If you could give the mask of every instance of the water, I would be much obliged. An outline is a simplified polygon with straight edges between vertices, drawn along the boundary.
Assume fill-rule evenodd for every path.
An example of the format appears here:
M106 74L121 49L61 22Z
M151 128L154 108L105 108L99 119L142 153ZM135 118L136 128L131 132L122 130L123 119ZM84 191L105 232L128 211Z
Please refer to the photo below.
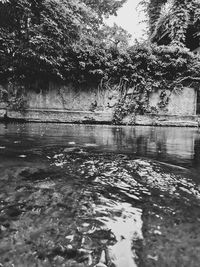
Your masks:
M84 146L87 144L96 144L95 150L103 152L108 152L132 154L143 157L153 158L163 162L167 162L198 170L200 165L200 131L195 128L160 127L139 126L135 127L101 126L81 125L51 124L28 123L30 124L10 124L6 126L0 123L0 151L3 156L10 154L11 156L17 154L18 151L28 151L34 149L44 148L65 147L69 146L70 142L78 146ZM5 146L6 150L2 151Z
M0 263L4 266L104 266L126 267L141 266L198 266L199 258L191 264L195 251L199 247L191 237L191 233L195 233L195 240L200 238L195 232L199 227L200 216L199 212L200 132L195 128L155 127L126 127L97 125L43 124L36 123L0 125L0 236L2 241L0 247ZM182 260L179 245L174 240L183 239L181 243L187 256ZM189 251L187 239L194 250ZM165 241L168 236L171 240ZM171 252L175 255L170 258Z

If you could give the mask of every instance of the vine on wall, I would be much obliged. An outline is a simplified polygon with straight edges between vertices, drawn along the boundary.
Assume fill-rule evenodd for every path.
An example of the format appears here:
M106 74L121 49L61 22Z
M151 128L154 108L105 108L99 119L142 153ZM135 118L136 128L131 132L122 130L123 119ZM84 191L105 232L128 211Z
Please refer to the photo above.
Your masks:
M23 85L12 82L9 82L7 86L7 90L4 89L3 92L2 98L1 98L3 102L7 103L7 107L12 110L19 111L25 111L27 107L27 99L25 95L25 88Z
M132 95L128 94L127 96L120 99L115 111L114 118L114 123L120 123L125 116L129 114L135 114L156 113L160 110L166 110L167 106L171 97L173 97L173 93L180 92L184 86L199 88L200 82L199 73L200 75L200 60L199 56L193 54L188 49L177 46L160 46L152 45L137 48L129 54L132 61L128 64L123 66L123 70L126 75L125 77L127 81L127 90L132 87ZM149 98L150 94L158 91L159 93L160 100L158 104L158 108L149 106ZM127 66L129 66L129 71L127 70Z

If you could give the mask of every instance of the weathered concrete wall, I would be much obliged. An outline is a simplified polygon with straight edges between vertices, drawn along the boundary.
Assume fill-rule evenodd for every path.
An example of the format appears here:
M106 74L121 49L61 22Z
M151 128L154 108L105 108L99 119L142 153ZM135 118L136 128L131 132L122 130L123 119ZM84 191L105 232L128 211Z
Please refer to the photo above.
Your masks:
M38 110L40 109L30 109L23 112L21 112L10 110L7 111L7 117L11 119L16 119L29 121L34 122L54 122L75 123L89 123L102 122L108 123L106 122L111 122L113 116L111 112L104 112L98 111L94 112L88 111L68 111L62 110L44 109Z
M81 88L72 86L71 84L67 85L60 85L52 83L49 83L49 87L44 90L37 89L35 90L25 90L26 105L26 109L20 112L7 107L7 104L0 101L0 118L2 118L6 115L9 119L17 119L31 121L56 122L111 122L112 120L114 108L119 98L119 92L115 90L110 91L97 88L95 86L89 85Z
M49 83L48 87L44 90L40 90L40 88L36 88L36 90L25 90L26 105L26 109L21 112L8 108L6 103L0 101L0 118L2 118L6 115L9 119L15 119L31 121L56 122L111 122L112 120L114 108L119 98L119 92L115 90L110 91L96 88L94 85L88 85L80 88L72 86L71 84L67 85L60 85L52 83Z
M70 84L66 86L62 85L57 85L50 82L48 90L43 91L41 90L38 92L28 90L27 95L27 105L29 109L51 109L77 111L87 111L91 110L102 111L112 112L112 108L117 101L119 93L116 91L100 90L91 85L86 86L81 88L75 87Z
M165 109L163 110L158 108L158 102L159 104L160 98L160 92L153 93L150 97L149 102L150 107L155 107L159 109L159 114L174 115L187 116L192 115L196 115L196 93L195 89L185 87L180 92L174 93L167 92L169 96L169 102Z
M175 93L171 96L171 100L169 101L168 110L168 114L171 115L182 115L180 116L189 115L196 115L196 93L195 89L191 88L185 88L179 93Z
M111 123L113 118L113 113L120 96L119 91L100 90L91 85L86 86L82 88L75 87L71 85L63 86L50 83L48 88L45 90L26 90L27 105L27 109L21 112L12 110L6 106L7 105L0 100L0 119L6 116L12 119L23 119L27 121L58 122L93 122ZM158 114L140 115L135 116L134 114L128 116L123 119L122 123L129 125L149 125L172 126L199 126L200 121L196 115L196 93L194 89L190 88L185 88L180 93L171 95L169 103L164 110L158 108L158 104L160 100L159 96L160 92L154 93L150 96L149 105L158 109Z
M198 117L199 116L193 115L189 116L171 115L166 114L164 115L160 114L154 115L156 114L148 114L146 115L139 115L133 116L135 115L130 115L126 116L123 120L123 124L130 125L140 125L159 126L181 126L196 127L200 125L200 121Z

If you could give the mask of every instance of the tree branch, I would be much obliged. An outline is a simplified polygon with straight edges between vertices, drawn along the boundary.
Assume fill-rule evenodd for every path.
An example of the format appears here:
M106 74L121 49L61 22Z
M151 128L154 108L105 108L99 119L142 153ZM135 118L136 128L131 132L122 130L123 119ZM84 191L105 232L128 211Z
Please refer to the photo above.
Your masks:
M190 80L196 82L194 81L199 82L200 82L200 77L194 77L188 76L183 78L178 80L177 83L181 83L187 80Z

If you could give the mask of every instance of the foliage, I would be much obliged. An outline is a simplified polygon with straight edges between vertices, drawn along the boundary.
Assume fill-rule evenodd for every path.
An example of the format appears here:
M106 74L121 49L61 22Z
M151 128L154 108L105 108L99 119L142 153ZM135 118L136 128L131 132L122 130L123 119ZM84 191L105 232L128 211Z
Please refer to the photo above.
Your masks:
M134 47L129 47L128 43L130 36L124 29L115 25L111 28L102 24L103 17L114 13L126 1L106 0L101 1L89 0L22 0L12 0L4 1L0 0L0 77L2 81L9 81L26 84L39 80L46 84L53 79L60 82L89 83L101 84L102 87L108 86L112 88L117 86L121 93L121 98L115 111L115 122L119 122L127 113L144 113L153 111L148 103L150 93L160 89L160 108L165 108L172 91L179 91L185 85L197 86L199 83L200 59L184 47L186 42L188 27L195 24L195 32L198 37L199 2L194 0L190 1L185 0L161 1L153 0L149 1L145 0L141 1L149 14L152 28L151 38L158 43L162 39L167 37L168 45L142 44L136 43ZM132 93L127 98L127 92L132 87ZM24 99L16 105L20 107ZM18 102L15 98L12 103ZM14 98L19 95L15 93Z
M116 15L116 11L128 0L115 0L117 1L109 0L83 0L84 3L91 8L97 12L98 16L102 19L102 15L107 16L112 15Z
M110 0L97 1L77 0L24 0L10 0L0 2L0 77L5 80L13 76L17 81L26 79L35 80L35 78L47 80L52 79L64 80L69 77L69 73L74 69L69 66L76 64L76 62L70 62L71 57L70 53L77 50L77 47L86 46L93 48L89 40L96 39L95 35L102 22L104 15L114 14L119 7L126 1L122 0L120 1Z
M98 85L102 79L108 80L111 76L116 64L120 63L121 60L120 57L127 54L128 47L128 43L130 36L125 30L115 24L113 27L105 26L101 27L96 33L96 35L92 35L89 40L87 36L83 36L79 42L77 42L68 50L67 59L64 66L64 76L68 77L68 81L72 81L78 83L94 82Z
M102 42L104 43L104 47L109 48L113 48L111 47L118 49L120 52L125 51L127 50L131 36L126 30L114 23L114 25L112 26L108 26L106 25L102 27L99 31L98 35L101 41Z
M160 99L159 108L165 109L172 92L178 92L185 86L199 86L200 81L199 77L200 69L200 61L199 57L188 51L188 49L173 45L174 46L157 46L152 44L151 46L139 45L129 50L129 55L123 58L113 74L113 77L119 81L121 76L127 82L123 92L124 97L121 98L115 112L114 121L115 123L119 123L124 116L133 113L137 113L141 114L148 113L157 112L157 110L153 110L153 107L149 106L149 96L152 92L159 91L160 93ZM128 88L133 88L131 95L127 95Z
M25 93L25 89L23 85L13 82L9 82L8 84L7 93L7 99L8 107L12 110L16 110L16 111L20 110L21 111L25 111L27 107L27 99Z
M156 21L157 21L160 15L161 9L163 5L168 1L166 0L140 0L139 2L139 6L142 10L143 12L147 14L147 17L145 21L147 24L148 29L149 27L149 34L152 34L154 30L156 25Z
M199 40L200 24L199 20L200 10L200 2L197 0L142 0L141 5L146 6L146 11L149 17L150 37L151 41L155 42L159 44L173 44L178 45L183 47L185 46L191 49L194 47L190 44L191 40L186 40L190 31L192 35L188 37L188 39L191 38L197 43L196 46L199 46Z
M13 81L9 81L7 84L6 89L2 87L0 87L0 98L2 102L7 103L7 107L11 109L12 110L16 110L16 111L20 110L21 111L25 111L27 107L27 99L25 93L25 87L21 84L17 83Z

